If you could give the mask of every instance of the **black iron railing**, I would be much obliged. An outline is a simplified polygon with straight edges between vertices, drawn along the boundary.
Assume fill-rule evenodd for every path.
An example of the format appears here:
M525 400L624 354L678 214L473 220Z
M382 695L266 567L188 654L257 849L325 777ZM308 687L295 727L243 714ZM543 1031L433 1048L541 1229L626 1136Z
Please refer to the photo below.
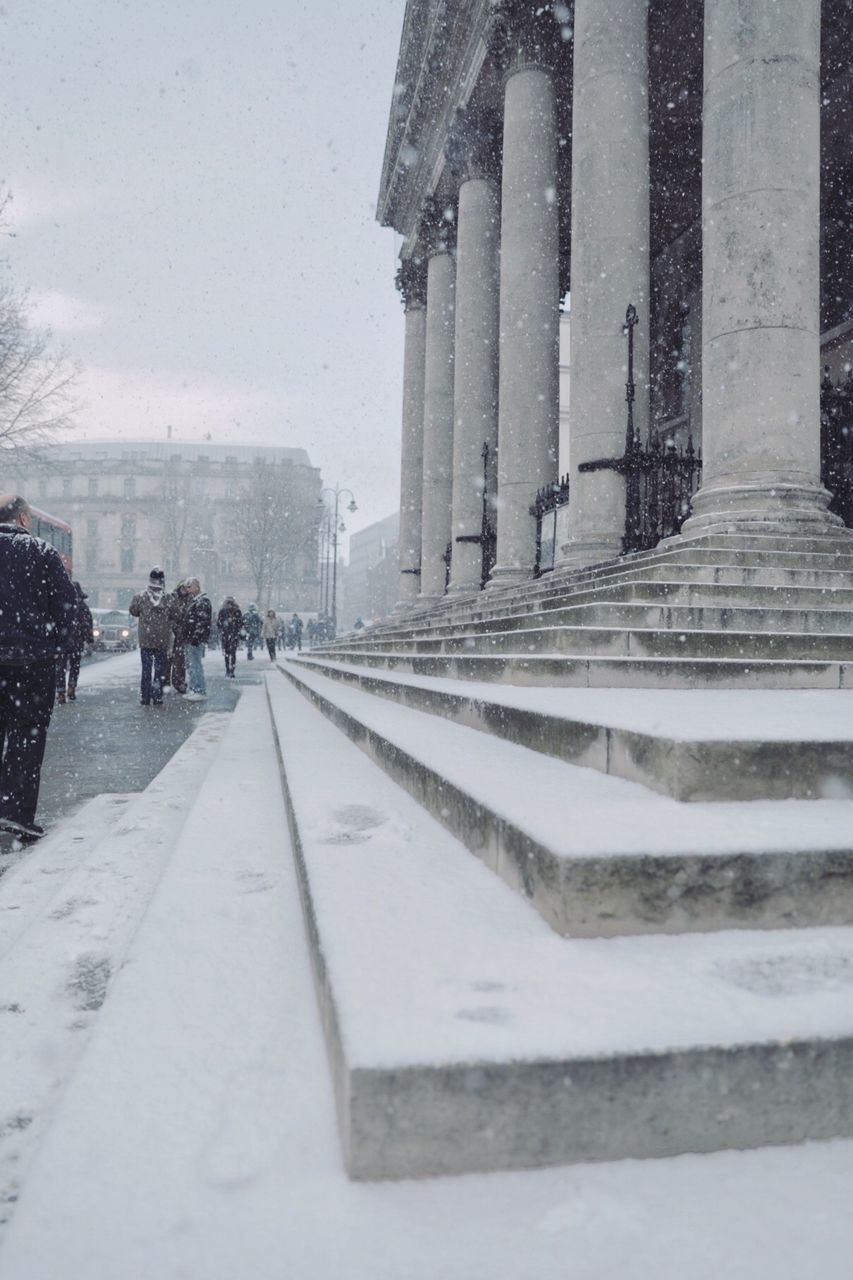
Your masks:
M692 499L701 481L702 460L689 435L685 448L678 447L674 440L663 441L651 432L645 446L640 439L639 430L634 421L633 407L635 396L634 367L634 329L640 320L634 305L628 305L623 330L628 342L628 376L626 387L627 418L625 452L621 457L595 460L580 464L579 472L611 470L624 476L626 507L625 527L622 543L622 553L651 549L662 539L677 534L690 512Z
M827 366L824 371L820 394L821 442L821 482L833 494L829 510L840 516L846 526L853 527L853 375L849 372L844 382L834 385Z
M494 523L491 517L492 497L489 491L489 466L491 451L488 442L484 442L481 451L483 462L481 513L481 528L479 534L465 535L458 535L455 540L458 543L475 543L481 546L481 576L480 585L483 589L488 581L495 562L497 537Z
M568 504L570 493L569 477L568 473L558 481L539 489L529 510L536 522L534 574L538 577L554 568L556 556L556 529L558 509Z

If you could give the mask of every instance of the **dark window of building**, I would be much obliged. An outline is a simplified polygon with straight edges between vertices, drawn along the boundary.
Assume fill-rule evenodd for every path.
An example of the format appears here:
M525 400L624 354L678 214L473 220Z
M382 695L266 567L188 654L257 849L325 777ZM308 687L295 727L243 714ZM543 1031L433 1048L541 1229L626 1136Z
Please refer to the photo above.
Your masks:
M121 551L121 571L125 573L133 572L134 567L134 549L131 547L124 547Z
M136 482L135 477L126 477L124 480L124 497L127 499L132 499L136 497Z
M88 495L90 498L94 498L98 496L98 482L97 478L90 478L88 481Z

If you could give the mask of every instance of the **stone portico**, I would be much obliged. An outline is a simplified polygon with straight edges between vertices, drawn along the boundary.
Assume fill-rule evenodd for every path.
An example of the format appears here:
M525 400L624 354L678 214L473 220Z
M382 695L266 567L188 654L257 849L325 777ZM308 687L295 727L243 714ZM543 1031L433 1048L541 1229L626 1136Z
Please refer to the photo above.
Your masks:
M403 426L400 611L420 609L480 590L482 517L496 522L497 547L489 585L508 586L532 576L535 552L533 498L568 469L572 480L567 534L557 549L557 569L576 570L618 557L625 529L625 477L617 467L581 470L583 463L619 458L625 447L626 306L636 306L634 420L639 438L701 448L705 470L681 538L735 532L843 533L821 480L819 375L831 343L835 368L849 359L853 329L853 231L845 211L853 194L853 154L844 103L849 100L851 12L841 0L752 0L747 18L737 0L587 0L544 4L523 0L408 0L377 215L403 237L399 283L407 312ZM571 295L571 402L569 458L557 457L559 307Z

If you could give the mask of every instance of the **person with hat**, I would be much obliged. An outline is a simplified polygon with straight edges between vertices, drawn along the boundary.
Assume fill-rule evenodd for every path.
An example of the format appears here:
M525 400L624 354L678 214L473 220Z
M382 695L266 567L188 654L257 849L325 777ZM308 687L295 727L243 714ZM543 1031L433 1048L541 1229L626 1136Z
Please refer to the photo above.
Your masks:
M58 704L65 704L67 695L68 701L75 701L83 650L94 643L93 620L91 612L85 602L88 597L78 580L72 583L77 594L77 609L75 619L70 631L68 648L59 656L56 666L56 695Z
M161 705L163 700L163 683L167 650L173 621L174 605L173 597L165 592L165 574L162 568L155 566L151 571L147 588L133 597L129 607L129 613L138 619L138 634L141 663L140 706Z

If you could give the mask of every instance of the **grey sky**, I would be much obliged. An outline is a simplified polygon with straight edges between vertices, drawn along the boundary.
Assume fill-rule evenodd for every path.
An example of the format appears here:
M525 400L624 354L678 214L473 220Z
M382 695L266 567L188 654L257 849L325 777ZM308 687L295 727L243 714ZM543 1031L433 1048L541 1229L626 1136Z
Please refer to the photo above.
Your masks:
M369 0L353 5L322 0L83 0L6 0L0 11L0 109L3 121L0 174L14 192L11 218L16 235L1 245L16 283L32 288L36 313L86 366L80 436L122 435L162 439L170 422L177 437L305 446L326 478L352 487L361 505L351 530L389 513L398 505L403 316L393 285L395 237L375 224L374 213L405 0Z

